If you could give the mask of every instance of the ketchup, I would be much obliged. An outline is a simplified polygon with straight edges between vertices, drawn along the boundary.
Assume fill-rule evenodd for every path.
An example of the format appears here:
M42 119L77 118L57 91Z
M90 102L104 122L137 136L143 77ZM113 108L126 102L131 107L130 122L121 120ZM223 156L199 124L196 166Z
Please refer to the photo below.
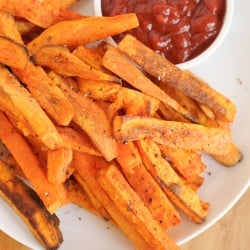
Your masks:
M149 47L165 56L167 59L176 64L184 62L189 60L203 52L211 44L218 34L222 26L225 10L225 0L102 0L102 11L104 16L112 16L132 12L136 13L139 20L139 27L128 32ZM113 37L116 42L119 42L125 34L120 34L120 35Z

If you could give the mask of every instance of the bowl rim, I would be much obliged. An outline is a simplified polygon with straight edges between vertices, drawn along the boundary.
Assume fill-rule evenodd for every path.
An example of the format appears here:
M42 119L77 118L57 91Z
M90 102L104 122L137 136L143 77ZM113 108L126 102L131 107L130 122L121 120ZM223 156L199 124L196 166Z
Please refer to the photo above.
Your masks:
M183 70L188 69L190 69L196 66L197 66L210 57L221 45L225 39L231 26L234 10L234 0L225 0L226 2L226 8L222 26L220 32L210 46L204 51L200 54L194 58L182 63L176 64L176 66ZM101 1L102 0L94 0L94 14L97 16L102 16ZM109 43L113 45L116 45L115 41L111 38L113 37L109 37L105 40Z

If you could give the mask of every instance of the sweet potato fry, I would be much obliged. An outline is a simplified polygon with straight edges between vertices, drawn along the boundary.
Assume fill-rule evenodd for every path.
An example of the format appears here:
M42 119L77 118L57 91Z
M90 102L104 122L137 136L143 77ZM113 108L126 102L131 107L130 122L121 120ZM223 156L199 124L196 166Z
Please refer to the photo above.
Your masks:
M227 154L223 155L220 155L216 154L212 156L219 162L219 163L229 167L233 166L239 162L243 159L243 156L240 150L235 144L231 143L230 146L229 152Z
M76 110L73 120L81 129L87 133L94 145L102 154L104 158L108 161L114 159L117 155L117 147L116 142L111 135L111 126L105 113L102 108L97 105L94 101L76 92L69 87L68 87L63 78L53 72L51 72L49 76L53 78L54 84L59 86Z
M171 201L191 218L196 222L199 223L203 222L207 214L208 210L208 204L201 202L196 192L191 188L181 179L166 160L162 158L160 150L156 144L152 141L145 139L138 141L137 142L138 147L142 157L144 163L148 170L155 179L163 189Z
M23 36L27 34L31 34L33 31L36 35L36 30L40 30L43 28L40 28L34 24L25 19L21 18L17 18L16 16L15 21L15 23L17 31L19 32L19 36ZM18 40L14 39L12 39L16 41ZM10 35L9 37L11 37Z
M196 120L190 112L184 108L166 93L162 90L148 78L133 64L121 53L117 49L113 48L114 49L108 49L105 53L103 60L103 65L108 69L126 81L134 87L139 90L148 95L161 101L165 105L169 106L189 119Z
M230 130L225 128L209 128L202 125L187 123L161 120L154 118L135 116L116 116L113 121L114 135L117 140L126 141L135 140L146 137L150 137L157 142L171 147L179 147L183 149L202 151L211 154L222 155L228 153L231 147L232 139Z
M21 36L17 28L16 23L14 18L10 13L2 11L0 11L0 24L1 22L0 30L0 34L4 35L9 38L13 40L19 44L23 44L23 41ZM17 54L16 56L18 56Z
M52 44L59 44L68 46L71 50L81 45L83 45L100 40L113 35L121 33L125 31L136 27L139 25L138 20L135 14L131 13L112 17L89 17L71 21L64 21L54 25L45 30L44 32L28 44L28 48L31 54L35 54L42 46ZM67 32L64 31L67 30Z
M127 35L119 44L118 46L121 51L143 68L146 72L160 80L174 88L178 89L188 96L194 99L210 108L217 115L222 119L230 122L234 120L236 111L235 105L227 98L212 88L205 82L186 71L183 71L160 55L156 53L152 50L144 45L136 39L130 35Z
M93 145L93 144L88 136L82 131L80 132L74 129L75 128L65 127L57 127L57 129L62 138L64 147L72 149L72 150L84 152L92 155L101 156L101 154Z
M74 172L74 177L82 183L83 185L88 184L89 192L88 192L92 198L97 209L102 215L107 220L111 220L113 223L118 225L125 234L135 245L137 250L153 250L153 248L148 244L146 242L141 236L134 228L132 224L119 212L119 207L115 206L112 201L104 191L98 183L96 179L99 172L101 168L105 167L102 162L100 164L100 158L90 157L85 154L78 154L75 159L75 166L78 171ZM96 161L97 164L93 163Z
M203 112L199 105L192 99L186 95L182 92L174 88L173 88L166 84L161 81L158 81L157 83L159 87L163 90L170 96L175 100L184 108L190 111L195 119L196 123L198 123L204 125L208 122L207 121L208 118Z
M169 106L167 106L162 103L160 103L158 113L160 115L160 119L162 119L170 121L176 121L190 123L191 121L186 118L181 114L176 111Z
M118 145L118 155L117 160L121 167L123 173L130 184L134 190L139 196L144 203L148 208L152 214L155 219L159 222L163 229L168 229L180 223L180 218L178 213L165 195L161 188L158 185L146 169L143 164L139 153L136 147L133 142L129 142L125 144L121 142Z
M0 63L4 65L7 65L14 68L19 68L23 70L27 67L27 63L28 64L30 59L29 58L28 52L25 47L20 44L15 42L9 38L8 38L4 36L0 35ZM18 58L18 60L15 59Z
M97 70L86 64L76 56L69 51L65 46L55 45L48 45L41 47L33 57L34 63L38 65L47 67L62 75L79 77L85 79L89 80L118 81L117 77L105 73L99 70Z
M99 216L101 216L100 215L91 202L83 186L72 176L65 182L65 186L67 191L67 195L70 201L79 206Z
M116 82L108 81L95 81L78 78L77 81L78 86L79 90L80 91L86 96L87 96L95 100L107 101L112 102L116 99L119 91L121 90L122 86Z
M59 219L55 214L51 215L46 209L37 195L31 188L19 179L11 172L9 168L0 161L0 195L20 217L25 223L30 230L40 243L47 249L57 249L63 241L63 237L61 232L59 228Z
M64 95L62 91L56 86L54 86L51 80L47 75L45 71L40 66L35 66L31 63L29 63L25 70L15 69L14 74L19 78L21 82L25 84L31 93L40 105L53 119L58 125L68 125L71 121L75 111L73 107L69 101Z
M64 183L69 176L68 169L72 161L73 157L73 150L70 148L62 147L53 150L49 150L47 154L47 171L48 181L52 183Z
M12 120L14 122L15 126L19 128L25 136L31 137L37 141L45 148L50 149L54 149L61 145L62 145L62 140L55 127L55 126L35 100L30 94L6 68L0 66L0 105L0 109L5 111Z
M175 243L162 228L158 222L153 218L150 212L139 197L133 190L127 182L121 173L114 165L111 165L107 168L103 168L98 177L98 182L105 191L114 204L118 207L122 215L132 224L135 229L153 249L166 249L170 250L179 249Z
M14 16L16 16L24 18L37 25L38 26L45 28L64 20L69 20L78 19L82 17L79 13L73 12L63 8L57 7L59 8L54 8L48 4L42 4L42 1L32 0L24 0L22 1L22 5L20 8L20 2L16 0L10 0L6 1L1 1L0 5L0 9L1 9L10 13Z
M72 164L76 170L74 174L74 176L79 183L84 187L88 194L92 203L96 209L101 215L104 219L108 221L112 219L110 215L107 211L103 203L102 202L103 197L105 197L105 194L97 182L96 178L100 169L107 166L108 164L103 158L95 156L93 156L80 152L75 152Z
M62 195L64 192L63 187L59 185L57 190L54 185L48 182L46 174L39 161L35 154L33 152L30 146L23 136L22 137L9 121L5 115L0 111L0 119L1 123L0 130L0 139L6 146L9 151L17 162L21 168L24 174L33 187L36 192L39 196L50 213L53 213L65 203L64 197ZM62 194L58 193L59 190L63 191Z
M86 47L82 45L80 46L78 46L72 53L84 62L89 65L93 68L106 72L107 72L107 70L102 64L102 59L105 52L102 46L100 45L93 47Z
M29 90L33 96L37 101L56 122L60 125L68 125L72 118L74 111L73 107L65 97L59 88L53 85L45 72L41 67L37 67L29 60L28 51L20 44L16 44L13 40L12 44L6 44L7 48L3 50L0 54L0 59L2 54L5 59L5 63L4 61L1 62L11 67L14 73L19 79L22 83L26 84ZM18 32L16 27L14 26L10 19L6 19L6 22L4 26L9 25L13 31L9 33L8 28L1 29L5 36L14 36L10 37L16 41L20 40L19 39ZM5 43L2 41L3 46L8 40L7 37ZM16 60L16 56L18 56L19 60ZM5 58L7 54L8 58Z
M167 159L170 163L173 168L180 174L190 183L191 183L197 180L198 176L204 171L206 167L204 163L203 163L201 159L201 155L198 152L190 150L187 150L179 148L175 148L164 145L160 145L159 147L162 153Z

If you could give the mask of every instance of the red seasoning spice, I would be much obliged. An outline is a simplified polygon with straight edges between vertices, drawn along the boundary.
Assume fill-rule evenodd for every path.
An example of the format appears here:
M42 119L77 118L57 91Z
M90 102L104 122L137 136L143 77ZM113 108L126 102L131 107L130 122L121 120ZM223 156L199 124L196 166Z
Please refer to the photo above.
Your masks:
M211 44L218 34L222 26L225 10L225 0L102 0L102 11L104 16L112 16L124 13L136 12L140 23L139 27L130 31L129 32L145 44L164 56L172 62L176 64L187 61L200 54ZM124 34L120 35L113 38L117 42L123 38Z

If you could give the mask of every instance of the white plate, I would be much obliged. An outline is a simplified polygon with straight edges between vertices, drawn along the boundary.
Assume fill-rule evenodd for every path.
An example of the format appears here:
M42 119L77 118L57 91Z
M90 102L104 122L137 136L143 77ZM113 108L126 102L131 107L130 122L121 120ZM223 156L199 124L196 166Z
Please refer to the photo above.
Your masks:
M235 12L232 26L230 32L222 45L214 56L206 61L201 65L191 70L197 74L208 82L215 88L223 93L234 101L238 108L237 118L232 127L235 142L242 150L244 157L243 161L233 168L222 167L214 161L208 157L205 158L208 168L205 173L205 182L199 193L202 199L209 202L211 206L206 222L201 225L196 225L192 223L184 218L181 225L170 231L172 237L180 245L201 233L221 218L240 198L249 186L250 172L250 160L249 156L250 148L250 115L249 111L250 103L250 74L249 70L250 60L250 29L246 30L248 21L248 11L250 8L250 1L235 1ZM134 248L131 245L121 232L110 225L87 212L73 205L69 205L64 207L57 213L61 221L61 227L64 237L64 242L59 250L75 249L108 250L129 250ZM33 249L42 249L23 223L4 201L0 199L0 209L1 213L0 228L6 233L20 242ZM93 14L92 1L85 0L78 3L76 8L83 13L89 15Z

